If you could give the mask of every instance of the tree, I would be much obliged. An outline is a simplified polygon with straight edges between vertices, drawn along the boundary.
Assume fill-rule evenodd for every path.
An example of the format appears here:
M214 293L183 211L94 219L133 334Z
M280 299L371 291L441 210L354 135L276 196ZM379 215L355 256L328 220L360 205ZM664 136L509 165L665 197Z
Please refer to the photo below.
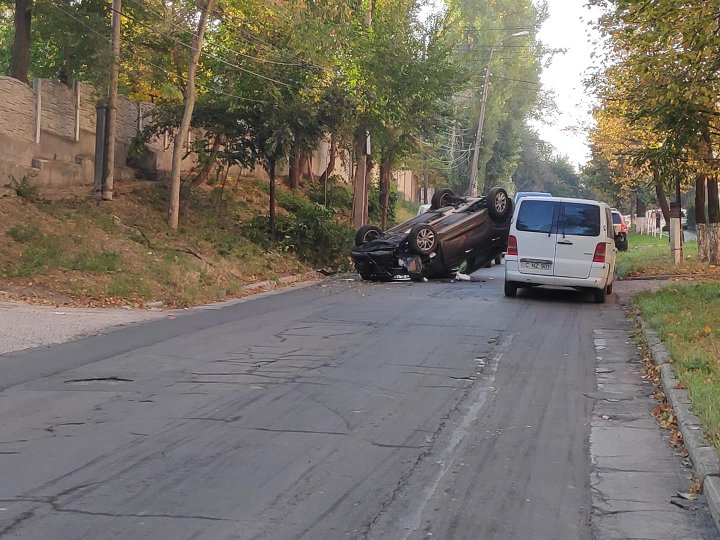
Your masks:
M193 38L192 51L188 66L186 85L184 96L184 111L178 132L175 137L173 149L168 211L168 222L171 228L178 229L180 202L180 171L183 149L190 125L196 98L195 77L209 14L213 7L215 0L209 0L202 6L196 34Z
M26 83L28 82L28 74L30 66L31 31L33 0L15 0L14 23L14 38L13 42L9 75L14 78Z
M714 157L718 149L718 93L720 89L720 62L716 53L720 45L716 8L712 3L698 4L681 3L665 0L649 3L636 0L623 0L616 3L600 21L601 28L609 38L611 66L605 69L607 85L600 78L596 80L606 114L619 118L622 124L634 127L642 125L646 132L639 146L624 154L630 157L629 165L638 168L649 167L657 188L659 204L665 204L664 189L676 181L682 181L687 188L704 175L708 182L710 261L720 265L720 205L711 186L718 176Z

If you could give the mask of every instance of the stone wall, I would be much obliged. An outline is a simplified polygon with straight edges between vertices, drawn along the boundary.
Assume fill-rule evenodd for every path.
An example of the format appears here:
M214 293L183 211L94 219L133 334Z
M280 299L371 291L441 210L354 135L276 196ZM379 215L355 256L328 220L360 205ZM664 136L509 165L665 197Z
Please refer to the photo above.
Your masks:
M0 185L4 185L8 176L27 176L41 187L93 186L97 119L96 105L100 96L94 87L86 83L79 83L69 87L58 82L45 79L37 80L33 88L15 79L0 76ZM118 101L115 179L133 178L135 172L126 165L129 148L134 137L148 122L147 113L152 110L153 104L139 102L120 96ZM147 152L133 164L144 173L158 180L166 180L170 174L173 143L171 136L163 135L147 143ZM312 171L316 177L323 173L329 161L329 138L320 142L311 159ZM338 149L333 173L349 184L352 180L352 157L345 151ZM400 173L397 179L402 185L400 191L405 199L416 200L416 185L411 174ZM230 174L245 174L267 179L264 169L259 165L252 170L233 170ZM187 172L197 165L197 159L191 154L182 162L182 170ZM278 177L288 175L286 162L278 171ZM40 123L38 131L36 113L40 109ZM40 85L39 100L35 90ZM203 136L193 132L190 137ZM35 139L39 132L39 143Z
M0 134L22 141L34 141L35 135L35 92L27 85L11 77L0 76Z

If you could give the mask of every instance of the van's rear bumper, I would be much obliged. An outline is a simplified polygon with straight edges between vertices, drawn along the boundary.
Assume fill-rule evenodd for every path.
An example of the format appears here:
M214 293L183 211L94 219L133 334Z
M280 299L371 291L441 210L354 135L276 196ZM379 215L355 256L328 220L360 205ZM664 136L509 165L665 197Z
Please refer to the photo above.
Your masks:
M520 284L560 286L566 287L591 288L601 289L607 286L610 274L610 271L607 263L593 263L589 278L575 278L554 276L548 275L523 273L519 272L517 258L509 259L506 256L505 267L505 280Z

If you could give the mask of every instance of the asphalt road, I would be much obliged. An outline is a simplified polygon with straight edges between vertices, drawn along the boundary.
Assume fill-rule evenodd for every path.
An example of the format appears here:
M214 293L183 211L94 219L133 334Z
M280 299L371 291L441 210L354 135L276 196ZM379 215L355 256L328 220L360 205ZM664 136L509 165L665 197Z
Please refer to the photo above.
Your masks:
M598 328L635 350L623 337L629 328L618 305L596 306L589 296L574 292L533 291L508 300L502 296L502 268L481 271L488 281L379 284L338 280L131 327L79 341L0 356L0 539L318 539L363 538L571 539L628 537L622 527L641 527L664 511L670 518L669 538L717 538L703 507L688 512L671 506L663 494L659 509L643 507L645 518L619 525L616 516L630 510L633 486L607 486L594 453L616 448L592 413L599 400L618 402L598 393ZM688 490L687 475L671 454L661 489ZM637 373L639 394L645 391Z

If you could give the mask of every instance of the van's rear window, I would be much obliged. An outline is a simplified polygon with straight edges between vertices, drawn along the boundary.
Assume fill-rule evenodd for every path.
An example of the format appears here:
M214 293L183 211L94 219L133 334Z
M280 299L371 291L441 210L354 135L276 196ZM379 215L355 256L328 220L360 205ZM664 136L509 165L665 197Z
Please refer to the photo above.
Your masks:
M563 214L560 220L558 233L567 235L588 236L599 236L600 232L600 207L596 205L577 203L564 203L563 208Z
M620 214L612 213L612 219L614 224L621 224L621 218Z
M520 209L518 214L516 227L518 231L550 233L553 225L555 209L558 205L558 202L552 201L543 201L526 198L522 199Z

